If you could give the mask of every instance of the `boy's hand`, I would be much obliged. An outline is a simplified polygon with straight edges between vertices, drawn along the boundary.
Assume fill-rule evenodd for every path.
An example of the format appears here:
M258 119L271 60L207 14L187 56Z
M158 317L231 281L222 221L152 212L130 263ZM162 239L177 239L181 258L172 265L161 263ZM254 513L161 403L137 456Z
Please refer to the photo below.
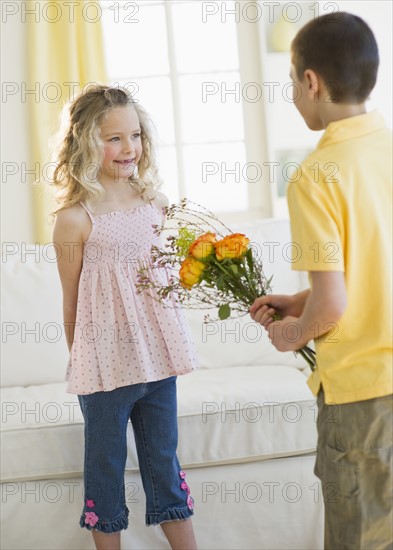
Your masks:
M271 306L274 297L270 295L271 296L264 296L256 299L253 304L250 308L249 311L252 319L260 324L266 328L273 320L274 315L276 314L276 310Z
M294 295L267 295L256 299L250 309L250 314L253 320L261 324L268 332L270 340L279 351L295 351L301 348L305 343L302 338L302 331L299 322L299 318L303 312L305 304L310 294L310 290L308 289ZM274 320L276 314L280 316L280 321Z
M269 333L269 338L279 351L296 351L300 349L310 341L327 333L339 320L345 311L347 298L344 272L320 272L310 272L313 290L308 289L292 296L282 295L269 295L257 298L249 310L252 318L257 322L261 323ZM277 311L282 320L276 321L272 318Z
M282 318L289 316L294 316L296 317L301 315L303 307L303 303L299 304L300 300L296 298L298 295L267 295L256 299L251 307L249 311L253 320L259 323L266 328L274 321L274 317L277 313Z
M282 320L270 323L267 329L271 343L275 346L277 350L282 352L299 350L305 344L301 340L301 336L302 332L300 326L298 317L287 316Z
M278 351L295 351L301 347L297 342L299 333L298 326L298 318L292 315L287 314L295 309L297 311L293 300L293 296L283 295L268 295L256 299L250 309L250 314L253 320L259 323L268 331L269 339ZM278 321L273 320L276 313L285 318Z

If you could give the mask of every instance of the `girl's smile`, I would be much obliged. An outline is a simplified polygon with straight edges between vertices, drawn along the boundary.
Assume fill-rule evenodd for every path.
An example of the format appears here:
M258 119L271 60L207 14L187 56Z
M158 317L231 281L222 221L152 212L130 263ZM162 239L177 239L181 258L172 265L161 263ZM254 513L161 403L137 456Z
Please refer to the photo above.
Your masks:
M137 164L136 159L134 156L133 158L122 160L114 160L113 163L117 165L120 169L125 171L128 172L131 170L130 176L133 173Z

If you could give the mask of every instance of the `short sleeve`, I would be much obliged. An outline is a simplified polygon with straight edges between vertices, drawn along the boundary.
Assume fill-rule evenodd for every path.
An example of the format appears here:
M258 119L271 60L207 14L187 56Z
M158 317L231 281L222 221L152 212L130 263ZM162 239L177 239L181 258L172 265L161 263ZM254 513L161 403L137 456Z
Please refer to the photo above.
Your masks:
M337 212L334 211L330 195L324 192L323 188L318 187L304 174L299 181L291 181L288 186L287 197L291 224L292 242L292 269L304 271L345 271L344 262L343 241L339 228L337 217Z

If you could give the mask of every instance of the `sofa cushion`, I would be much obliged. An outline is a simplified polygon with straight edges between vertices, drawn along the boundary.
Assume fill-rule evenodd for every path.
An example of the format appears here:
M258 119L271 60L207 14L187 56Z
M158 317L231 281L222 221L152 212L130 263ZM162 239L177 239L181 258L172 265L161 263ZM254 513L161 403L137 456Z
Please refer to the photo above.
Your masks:
M234 366L292 366L303 370L307 365L300 355L289 352L280 352L272 345L264 328L259 324L253 321L248 314L243 316L222 321L217 320L205 322L204 317L207 311L189 310L185 312L196 346L200 368L222 368ZM215 312L209 314L211 319Z
M184 468L224 463L244 462L259 459L297 455L313 451L316 445L315 414L315 401L306 384L306 379L302 372L292 367L250 366L199 370L178 379L179 457ZM3 481L10 481L68 476L82 473L83 466L83 420L76 396L65 393L66 383L56 383L39 386L2 388L2 448L1 475ZM137 460L131 424L128 433L128 449L127 470L137 470Z
M62 292L53 247L22 243L13 254L3 254L1 259L2 281L2 343L2 369L1 386L15 386L64 381L65 371L68 359L68 351L63 332L62 305Z

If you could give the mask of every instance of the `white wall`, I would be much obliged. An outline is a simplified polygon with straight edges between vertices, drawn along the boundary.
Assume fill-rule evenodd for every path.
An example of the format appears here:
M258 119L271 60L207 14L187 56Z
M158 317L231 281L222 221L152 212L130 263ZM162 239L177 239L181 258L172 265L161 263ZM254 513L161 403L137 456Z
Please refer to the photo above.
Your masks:
M1 118L2 123L1 138L1 164L2 170L1 193L1 238L3 242L31 242L33 231L33 222L31 208L31 183L32 177L25 174L25 169L32 169L29 158L28 139L28 124L26 103L22 102L21 85L25 80L26 70L25 42L26 38L26 23L22 23L20 17L9 17L7 22L2 24L1 43L2 87ZM6 94L9 90L18 91L13 95ZM14 176L9 173L15 171Z

